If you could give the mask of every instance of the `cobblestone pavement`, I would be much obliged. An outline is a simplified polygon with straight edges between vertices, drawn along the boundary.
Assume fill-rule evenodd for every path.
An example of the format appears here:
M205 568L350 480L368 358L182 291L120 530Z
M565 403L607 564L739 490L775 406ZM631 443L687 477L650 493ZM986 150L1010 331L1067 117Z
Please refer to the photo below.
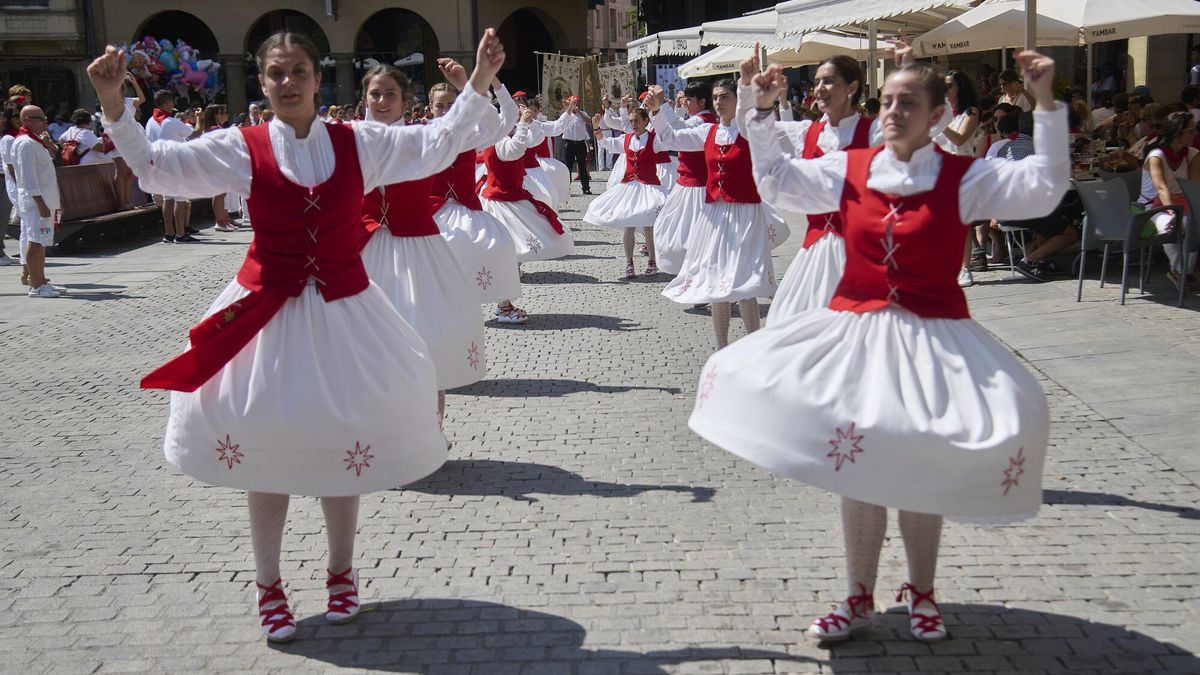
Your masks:
M195 483L165 464L160 450L167 396L137 389L138 376L177 352L189 327L238 267L249 233L207 233L203 245L114 245L52 261L51 277L77 290L68 300L35 301L19 296L15 269L0 270L0 336L5 374L0 422L0 669L9 672L231 671L299 672L355 670L483 674L982 672L1200 672L1200 518L1196 444L1200 298L1183 311L1162 300L1172 290L1158 273L1148 294L1117 307L1114 290L1087 283L1084 303L1073 303L1073 281L1031 285L989 271L969 293L977 317L1024 358L1048 392L1054 420L1043 514L1029 523L997 529L947 525L937 589L954 639L929 647L908 637L906 616L890 592L906 579L894 522L882 561L877 600L887 611L871 636L828 649L803 639L802 629L844 595L841 537L835 497L772 475L702 442L685 428L699 369L714 346L708 314L676 305L658 295L667 277L621 283L619 233L580 226L581 197L564 217L577 230L577 256L526 266L523 305L535 316L526 328L488 328L489 379L448 396L447 432L454 444L450 463L421 484L364 497L357 557L369 611L349 626L324 623L324 537L316 501L295 499L286 537L283 572L301 626L296 642L276 648L262 642L253 610L253 564L242 494ZM781 274L798 241L777 250Z

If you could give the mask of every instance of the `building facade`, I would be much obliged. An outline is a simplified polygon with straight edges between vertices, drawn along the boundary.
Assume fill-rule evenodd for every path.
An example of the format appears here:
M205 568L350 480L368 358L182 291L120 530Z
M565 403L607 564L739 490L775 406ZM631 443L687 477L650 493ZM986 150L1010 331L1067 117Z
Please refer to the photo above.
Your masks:
M435 59L445 55L472 67L479 33L486 27L497 27L509 56L500 78L514 87L537 88L537 51L583 53L587 50L587 0L255 0L209 0L201 3L173 0L0 0L0 73L4 82L36 80L38 76L20 63L44 65L48 59L62 63L71 99L90 106L95 100L86 80L85 67L98 45L130 43L149 35L157 39L184 40L198 50L201 58L218 60L222 67L226 101L233 112L245 110L249 101L261 98L253 56L261 40L276 30L287 29L309 34L324 54L322 97L327 102L354 103L363 71L376 63L395 63L411 77L418 95L439 79Z
M637 7L634 0L589 0L589 7L587 18L588 54L600 54L602 63L613 61L623 63L625 59L627 42L636 37L637 19Z
M48 114L67 114L79 105L80 84L87 84L83 62L90 49L85 28L88 8L85 0L0 0L0 81L7 99L7 88L17 82L32 89L35 102L46 107Z

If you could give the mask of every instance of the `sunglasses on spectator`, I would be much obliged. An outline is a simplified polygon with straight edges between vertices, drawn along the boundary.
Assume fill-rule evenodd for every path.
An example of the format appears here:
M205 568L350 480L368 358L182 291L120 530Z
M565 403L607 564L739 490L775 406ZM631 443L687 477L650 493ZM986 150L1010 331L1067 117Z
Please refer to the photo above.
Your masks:
M32 116L27 116L27 118L25 119L46 121L48 117L42 116L34 116L30 115Z

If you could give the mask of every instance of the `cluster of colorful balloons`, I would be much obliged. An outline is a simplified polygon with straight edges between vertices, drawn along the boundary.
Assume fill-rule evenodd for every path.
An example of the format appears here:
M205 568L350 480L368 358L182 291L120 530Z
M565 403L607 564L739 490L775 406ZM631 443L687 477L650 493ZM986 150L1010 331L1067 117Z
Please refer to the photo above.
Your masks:
M181 97L188 96L190 91L196 93L206 101L212 101L223 89L220 73L220 64L210 59L198 59L199 52L183 40L156 39L146 35L142 40L121 47L126 51L129 71L153 90L164 89L174 90Z

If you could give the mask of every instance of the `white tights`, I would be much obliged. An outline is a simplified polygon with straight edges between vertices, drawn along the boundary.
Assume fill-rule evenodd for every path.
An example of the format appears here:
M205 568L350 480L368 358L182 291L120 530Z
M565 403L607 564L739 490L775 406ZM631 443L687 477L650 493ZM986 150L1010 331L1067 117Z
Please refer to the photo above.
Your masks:
M711 310L717 342L717 350L721 349L729 344L729 328L731 320L731 302L716 302L711 304ZM738 301L739 309L747 334L754 332L760 327L759 309L756 297Z
M863 587L869 595L874 591L880 554L887 527L887 512L886 508L843 497L841 506L850 595L858 595ZM927 592L933 589L943 518L939 515L899 511L899 523L908 562L909 582L921 592Z
M252 542L255 558L257 582L268 587L280 578L280 563L282 539L290 499L289 495L255 492L247 492ZM340 574L352 565L359 507L359 496L348 497L321 497L320 501L325 520L329 551L328 570Z

